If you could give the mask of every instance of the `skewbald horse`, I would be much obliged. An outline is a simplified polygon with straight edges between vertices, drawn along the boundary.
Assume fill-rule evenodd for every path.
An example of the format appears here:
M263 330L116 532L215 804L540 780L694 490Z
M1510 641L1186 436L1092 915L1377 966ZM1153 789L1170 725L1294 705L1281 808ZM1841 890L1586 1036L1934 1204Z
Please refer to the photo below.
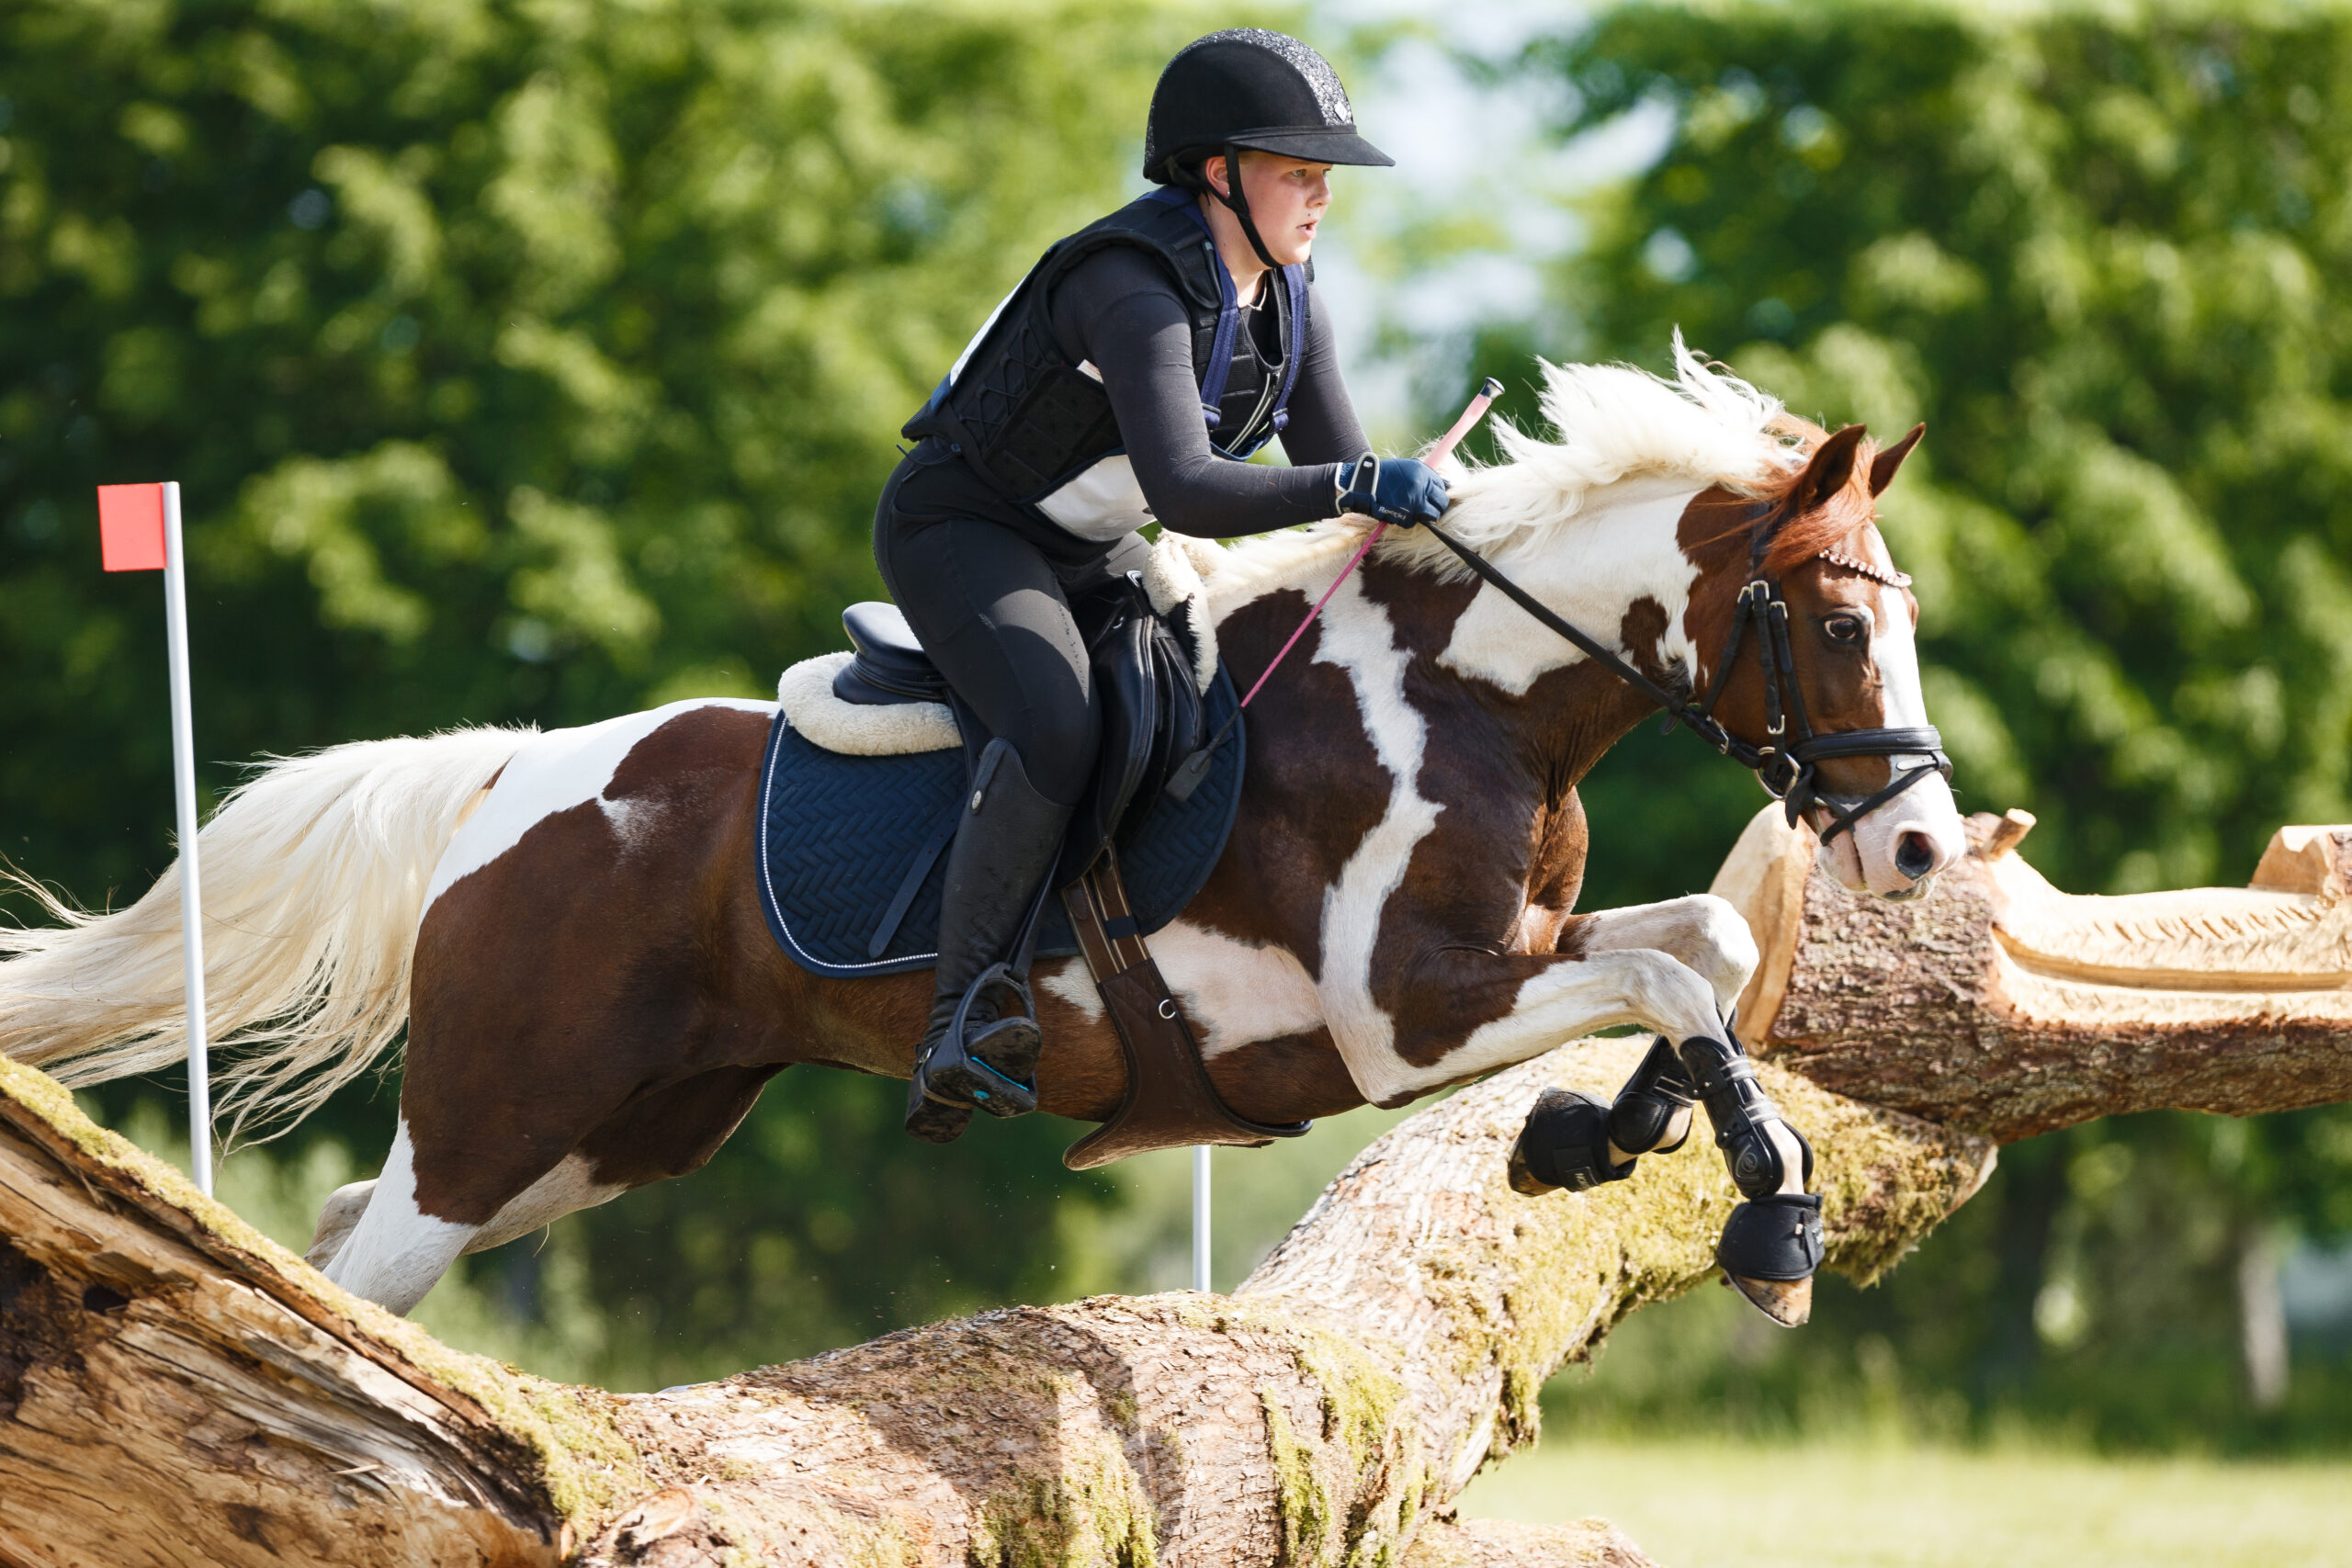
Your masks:
M202 833L212 1040L229 1042L223 1104L243 1118L300 1116L408 1033L399 1133L379 1176L329 1199L311 1257L343 1285L399 1313L412 1309L457 1258L707 1162L783 1067L816 1065L906 1077L930 998L930 976L828 979L794 965L767 932L751 874L769 704L696 700L556 733L484 728L345 746L269 765L226 801ZM1381 543L1257 701L1238 820L1206 886L1152 946L1195 1026L1217 1092L1244 1117L1275 1123L1412 1100L1611 1025L1719 1040L1758 953L1733 908L1710 896L1575 914L1589 835L1576 784L1649 705L1413 530ZM1781 581L1804 705L1818 732L1927 725L1912 637L1917 611L1874 525L1874 504L1917 435L1880 453L1857 425L1828 435L1677 344L1673 381L1623 367L1549 367L1544 407L1558 440L1503 430L1509 462L1459 477L1446 525L1553 609L1669 688L1707 690L1753 565ZM170 1065L183 1041L175 870L128 909L1 933L0 1053L83 1084ZM1221 651L1247 685L1363 537L1357 519L1219 547L1196 546ZM1925 778L1831 840L1824 861L1849 889L1909 897L1962 851L1962 827L1943 778ZM1080 959L1038 965L1044 1110L1103 1121L1124 1089L1124 1056ZM1822 764L1824 792L1860 801L1918 758L1849 758ZM1763 675L1735 668L1715 714L1741 739L1765 735ZM1781 1190L1803 1190L1793 1157Z

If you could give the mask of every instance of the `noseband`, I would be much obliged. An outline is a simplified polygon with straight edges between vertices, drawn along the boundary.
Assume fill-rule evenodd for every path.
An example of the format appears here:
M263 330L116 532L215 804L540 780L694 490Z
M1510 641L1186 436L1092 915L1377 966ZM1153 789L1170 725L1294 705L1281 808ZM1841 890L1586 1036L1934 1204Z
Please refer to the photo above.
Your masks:
M1790 826L1815 806L1832 814L1832 822L1818 834L1824 845L1929 774L1952 775L1936 728L1873 728L1816 735L1811 728L1794 671L1787 607L1776 581L1758 574L1740 590L1731 626L1707 694L1696 704L1648 678L1619 655L1554 613L1474 550L1432 524L1422 525L1470 569L1537 620L1664 709L1668 729L1679 724L1752 771L1770 795L1784 802ZM1732 736L1713 715L1737 658L1750 621L1757 626L1756 642L1766 702L1767 737L1758 746ZM1927 756L1931 761L1896 773L1885 786L1855 804L1825 793L1818 786L1818 763L1844 758ZM1890 580L1880 570L1830 551L1821 558L1883 582Z

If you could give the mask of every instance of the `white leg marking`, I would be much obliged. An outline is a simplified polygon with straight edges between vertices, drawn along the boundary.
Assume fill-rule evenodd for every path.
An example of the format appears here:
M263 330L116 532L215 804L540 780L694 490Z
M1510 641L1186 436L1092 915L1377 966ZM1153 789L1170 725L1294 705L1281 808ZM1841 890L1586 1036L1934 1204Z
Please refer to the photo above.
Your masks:
M486 1250L526 1235L564 1215L612 1201L628 1190L625 1185L594 1182L591 1164L585 1156L573 1153L498 1212L462 1248L467 1255Z
M1405 698L1403 682L1409 658L1396 644L1386 612L1364 596L1361 578L1351 577L1326 609L1317 661L1335 663L1350 676L1367 736L1394 783L1385 814L1357 848L1326 893L1321 925L1322 973L1317 982L1323 1014L1353 1081L1368 1100L1383 1100L1374 1089L1409 1070L1394 1051L1394 1021L1375 1003L1371 992L1371 964L1386 901L1401 881L1416 845L1434 829L1440 807L1419 794L1418 780L1426 744L1426 722Z
M331 1194L322 1207L313 1240L305 1256L308 1262L323 1271L327 1269L366 1209L377 1183L372 1179L343 1186Z
M1459 1046L1428 1067L1412 1067L1400 1062L1378 1087L1388 1100L1531 1058L1582 1033L1630 1022L1679 1041L1701 1035L1721 1036L1714 989L1693 970L1664 953L1647 949L1608 953L1562 962L1528 979L1519 989L1511 1014L1479 1027Z
M478 1228L423 1215L416 1203L413 1148L404 1117L366 1210L325 1271L339 1286L404 1316L427 1294L477 1232Z
M1670 900L1594 913L1581 928L1587 953L1640 949L1660 951L1693 970L1713 987L1719 1010L1727 1014L1759 962L1758 949L1746 922L1728 901L1712 895L1695 895Z
M497 859L545 818L599 798L637 743L679 715L696 708L719 707L773 715L775 704L727 699L693 699L581 728L548 732L527 740L508 763L485 799L455 835L435 867L424 900L424 910L455 882ZM639 801L604 802L605 813L626 846L650 826L646 803Z
M1286 949L1249 944L1199 926L1178 920L1149 940L1164 976L1200 1034L1204 1060L1250 1043L1317 1030L1326 1022L1321 998L1301 962Z

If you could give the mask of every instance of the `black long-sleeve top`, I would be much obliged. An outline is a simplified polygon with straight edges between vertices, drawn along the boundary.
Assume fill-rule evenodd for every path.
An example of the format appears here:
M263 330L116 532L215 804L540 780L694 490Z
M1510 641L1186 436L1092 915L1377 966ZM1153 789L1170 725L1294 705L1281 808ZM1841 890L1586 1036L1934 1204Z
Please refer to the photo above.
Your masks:
M1085 260L1057 288L1051 304L1057 344L1071 363L1091 363L1102 376L1125 449L1146 500L1162 526L1197 536L1231 538L1331 516L1338 468L1369 449L1339 368L1332 333L1314 288L1307 288L1307 332L1280 441L1293 467L1239 462L1215 454L1201 412L1200 387L1193 374L1190 317L1172 278L1143 250L1117 245ZM1087 544L999 494L961 461L910 462L902 465L896 504L912 515L982 515L1057 547L1057 554ZM1282 349L1272 290L1282 287L1278 274L1269 274L1256 307L1244 311L1258 354L1238 356L1228 391L1228 407L1254 361L1279 376Z

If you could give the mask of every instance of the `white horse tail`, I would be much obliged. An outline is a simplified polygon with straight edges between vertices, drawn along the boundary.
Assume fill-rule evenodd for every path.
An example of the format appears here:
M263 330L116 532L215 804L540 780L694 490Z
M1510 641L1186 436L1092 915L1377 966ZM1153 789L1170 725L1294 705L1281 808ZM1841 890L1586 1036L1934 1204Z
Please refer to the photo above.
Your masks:
M408 1015L413 950L424 895L438 859L480 795L534 731L475 727L432 736L356 743L272 761L225 798L199 835L209 1039L230 1056L218 1074L221 1107L239 1129L251 1119L291 1124L367 1068L398 1036ZM116 913L74 910L27 877L12 877L57 923L35 929L0 928L0 1055L44 1068L73 1087L169 1066L184 1057L187 1036L177 862L139 900Z

